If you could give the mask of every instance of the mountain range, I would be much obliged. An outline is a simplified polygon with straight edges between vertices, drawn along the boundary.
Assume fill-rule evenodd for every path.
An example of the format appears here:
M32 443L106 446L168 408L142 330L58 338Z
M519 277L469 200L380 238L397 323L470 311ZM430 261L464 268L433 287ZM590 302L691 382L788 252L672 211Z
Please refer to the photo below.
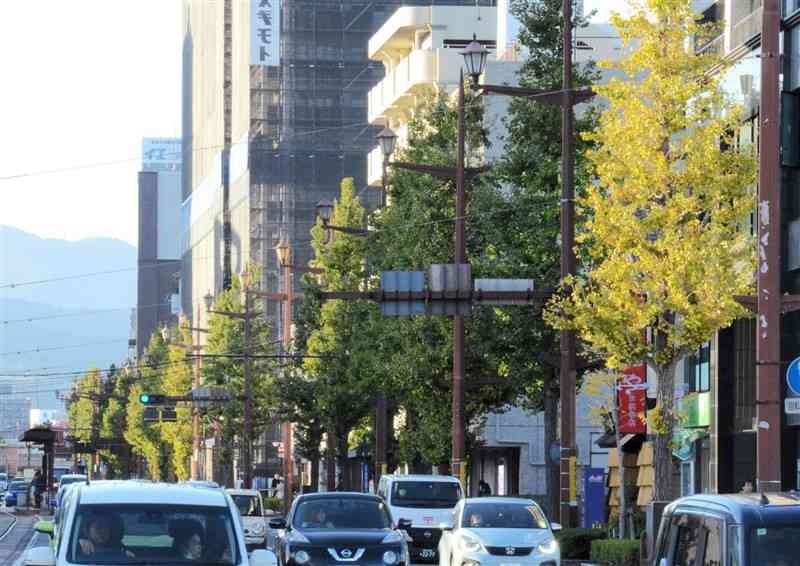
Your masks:
M136 305L136 248L123 241L105 238L92 238L72 242L55 239L45 239L12 227L0 226L0 388L11 385L14 396L32 397L33 406L41 408L59 408L61 404L56 397L56 391L66 391L79 371L94 367L106 368L113 363L120 364L127 355L127 340L131 333L131 309Z

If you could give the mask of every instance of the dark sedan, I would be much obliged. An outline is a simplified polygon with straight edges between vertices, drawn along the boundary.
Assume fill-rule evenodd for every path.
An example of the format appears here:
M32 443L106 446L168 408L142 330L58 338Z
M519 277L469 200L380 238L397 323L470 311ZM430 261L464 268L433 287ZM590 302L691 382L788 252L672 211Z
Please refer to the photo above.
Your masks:
M408 566L408 550L404 531L397 529L383 501L375 496L357 493L345 493L331 492L325 493L302 495L295 500L287 519L277 519L270 522L270 527L283 531L276 545L276 552L280 566Z

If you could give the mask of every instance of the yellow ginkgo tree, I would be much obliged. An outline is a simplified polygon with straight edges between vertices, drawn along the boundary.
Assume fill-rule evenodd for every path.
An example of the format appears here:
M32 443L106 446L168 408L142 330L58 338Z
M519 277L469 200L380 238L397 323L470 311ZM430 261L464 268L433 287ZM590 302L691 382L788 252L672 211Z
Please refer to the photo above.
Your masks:
M633 0L631 18L611 17L627 47L628 55L618 63L604 65L621 69L626 77L595 88L609 102L596 130L587 136L597 144L588 156L596 169L596 179L579 201L581 215L576 250L583 263L579 275L563 280L561 291L551 302L546 315L555 328L575 330L588 347L605 356L610 369L647 362L657 376L657 406L649 428L654 435L655 476L654 499L669 499L673 493L671 443L676 421L674 405L676 363L710 339L717 330L748 314L735 297L753 293L755 268L754 243L749 224L755 198L756 165L754 157L735 148L739 114L720 88L720 77L729 65L710 51L697 56L691 48L697 38L708 38L712 30L699 22L689 0Z

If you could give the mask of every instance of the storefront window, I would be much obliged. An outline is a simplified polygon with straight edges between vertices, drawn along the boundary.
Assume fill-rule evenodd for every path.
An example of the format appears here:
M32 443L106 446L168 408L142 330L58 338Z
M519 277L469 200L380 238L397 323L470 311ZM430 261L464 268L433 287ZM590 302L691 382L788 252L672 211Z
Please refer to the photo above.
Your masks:
M686 390L688 393L703 392L709 391L710 387L710 343L706 342L701 347L697 353L687 357L684 365Z

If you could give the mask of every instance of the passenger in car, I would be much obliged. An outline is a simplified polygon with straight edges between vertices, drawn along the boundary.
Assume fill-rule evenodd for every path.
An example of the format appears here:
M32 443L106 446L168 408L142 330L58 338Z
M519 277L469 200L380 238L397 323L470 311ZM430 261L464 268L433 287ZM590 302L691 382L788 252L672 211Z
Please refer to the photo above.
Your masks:
M175 522L170 526L170 534L173 538L173 548L180 559L191 561L199 561L203 556L205 535L203 527L198 521L190 519L183 519Z
M84 559L88 558L105 560L125 557L135 557L134 553L124 547L122 543L123 531L123 526L121 518L113 512L94 512L84 522L83 535L78 539L79 547L79 554Z

